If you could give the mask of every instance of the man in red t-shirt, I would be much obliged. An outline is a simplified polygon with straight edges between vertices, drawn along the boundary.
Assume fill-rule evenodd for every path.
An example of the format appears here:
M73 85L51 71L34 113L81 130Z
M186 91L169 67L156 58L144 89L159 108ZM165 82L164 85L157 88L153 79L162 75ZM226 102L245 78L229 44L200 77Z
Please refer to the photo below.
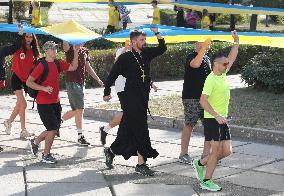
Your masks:
M74 58L71 64L69 64L65 61L59 60L60 67L59 72L54 60L57 55L57 44L51 41L47 41L43 46L43 50L45 51L46 55L45 59L48 65L48 71L46 79L40 84L34 82L40 79L44 71L44 67L42 63L39 63L32 72L28 78L26 83L28 87L39 91L36 100L38 112L43 123L46 129L37 138L30 140L31 146L32 155L37 156L38 150L38 146L41 141L45 140L45 146L44 151L42 155L42 162L49 163L53 164L57 162L55 158L50 154L50 150L54 140L55 135L58 134L61 122L61 108L59 94L59 76L60 72L69 71L73 71L77 69L78 65L78 50L76 46L74 53Z

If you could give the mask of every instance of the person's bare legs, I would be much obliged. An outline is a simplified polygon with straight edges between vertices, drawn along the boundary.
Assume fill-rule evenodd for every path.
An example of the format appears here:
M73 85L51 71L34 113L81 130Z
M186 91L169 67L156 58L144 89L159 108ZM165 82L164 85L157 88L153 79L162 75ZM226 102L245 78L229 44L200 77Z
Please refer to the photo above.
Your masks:
M181 151L180 155L183 155L188 154L188 149L191 136L193 128L191 127L193 126L188 125L184 125L181 137Z
M45 143L44 154L45 156L50 153L51 148L55 137L57 131L55 130L51 130L53 131L47 131L47 133L45 139Z
M109 123L109 126L112 128L119 125L121 121L123 114L123 112L118 112L120 113L117 113Z
M82 131L83 123L83 117L84 109L79 109L75 110L75 121L76 127L77 129L81 129Z
M76 110L69 110L71 111L67 111L62 117L63 120L66 121L74 117L76 113Z
M16 100L16 105L13 110L8 120L6 120L10 123L12 123L18 115L20 116L21 128L21 129L25 129L25 112L27 105L26 98L25 100L24 94L24 90L22 89L20 90L16 90L15 93L17 101Z
M116 114L112 119L107 126L100 127L100 138L102 145L105 145L106 143L106 137L110 129L112 129L114 127L119 125L121 121L123 114L123 112L120 112Z

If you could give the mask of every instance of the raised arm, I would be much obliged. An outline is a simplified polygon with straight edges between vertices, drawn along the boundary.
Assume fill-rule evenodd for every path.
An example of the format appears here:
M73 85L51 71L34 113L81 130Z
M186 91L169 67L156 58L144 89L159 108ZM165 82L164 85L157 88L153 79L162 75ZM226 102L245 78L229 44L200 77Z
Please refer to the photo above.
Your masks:
M18 25L18 33L17 37L15 41L12 45L5 46L1 48L1 54L2 52L1 56L6 56L14 54L17 50L21 48L22 44L23 28L21 25Z
M237 57L238 53L239 43L239 38L236 31L232 31L232 36L234 40L234 45L232 47L230 52L228 56L229 61L229 65L227 69L227 73L228 72L235 61Z
M200 67L203 60L203 58L209 48L211 44L211 39L207 39L203 42L202 47L200 50L199 52L198 50L198 55L192 60L189 62L187 63L193 68L198 68Z
M78 67L78 52L80 48L80 45L75 45L74 48L74 57L72 62L69 67L67 71L75 71Z
M147 48L148 52L150 58L152 59L163 54L167 49L164 38L162 37L158 31L158 28L151 28L151 30L157 37L159 45L155 47L151 47Z

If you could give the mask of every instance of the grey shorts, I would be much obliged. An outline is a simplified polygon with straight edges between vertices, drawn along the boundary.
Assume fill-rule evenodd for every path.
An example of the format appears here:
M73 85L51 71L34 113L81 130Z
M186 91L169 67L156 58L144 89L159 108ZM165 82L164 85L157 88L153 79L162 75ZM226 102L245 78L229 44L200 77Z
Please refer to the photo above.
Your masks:
M67 82L66 85L67 92L70 105L72 109L72 110L83 109L84 109L84 86L81 85L77 83L73 82Z
M200 119L202 122L203 124L204 115L204 111L199 102L201 100L197 99L183 99L184 113L185 121L185 125L189 125L192 127L193 127L198 123L196 122Z

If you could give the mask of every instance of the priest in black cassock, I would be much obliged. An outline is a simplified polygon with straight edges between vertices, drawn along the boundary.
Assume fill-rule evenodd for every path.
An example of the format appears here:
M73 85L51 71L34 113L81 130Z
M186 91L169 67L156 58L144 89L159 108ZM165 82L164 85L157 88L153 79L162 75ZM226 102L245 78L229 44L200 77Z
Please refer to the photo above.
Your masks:
M150 89L151 85L150 70L150 62L156 57L163 54L167 49L164 40L159 33L157 28L153 28L151 29L157 37L159 44L157 47L146 47L146 34L142 31L138 30L134 30L130 33L130 37L132 48L131 50L119 56L119 57L113 66L105 83L104 95L103 100L108 102L111 98L111 86L115 81L119 75L125 76L126 80L123 97L120 97L120 101L123 111L123 115L116 138L109 148L105 148L104 151L106 159L106 165L110 168L112 168L113 160L115 155L122 155L126 160L133 156L138 156L138 163L135 168L135 171L144 175L150 176L154 176L154 171L149 168L146 164L147 158L155 158L158 156L158 152L154 149L151 146L147 121L147 113Z

